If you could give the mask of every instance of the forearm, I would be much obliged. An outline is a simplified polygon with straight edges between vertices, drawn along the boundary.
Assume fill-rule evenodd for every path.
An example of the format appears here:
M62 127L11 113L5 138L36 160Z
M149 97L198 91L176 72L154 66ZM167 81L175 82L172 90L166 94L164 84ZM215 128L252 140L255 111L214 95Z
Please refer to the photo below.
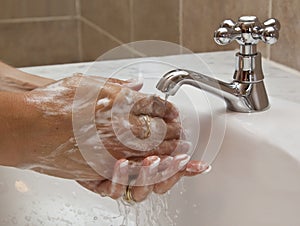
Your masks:
M51 79L45 78L27 73L12 67L0 61L0 91L9 91L18 92L29 91L34 89L38 87L41 87L53 82L53 80Z
M23 140L26 135L27 120L25 120L26 114L26 108L22 96L22 94L5 92L0 92L0 154L0 165L12 166L16 166L20 164L20 161L23 157L21 152L22 148L21 140Z

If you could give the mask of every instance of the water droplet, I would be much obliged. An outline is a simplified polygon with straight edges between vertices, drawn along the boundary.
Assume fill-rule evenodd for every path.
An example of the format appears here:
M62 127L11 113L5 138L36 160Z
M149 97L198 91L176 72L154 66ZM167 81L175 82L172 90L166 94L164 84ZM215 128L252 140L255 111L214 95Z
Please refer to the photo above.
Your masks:
M12 217L14 218L11 218L11 223L14 223L12 224L17 225L18 222L17 221L16 217Z
M93 220L95 221L99 218L97 216L94 216Z
M74 191L73 190L72 195L75 199L77 196L76 192Z
M7 185L3 183L0 183L0 192L3 193L7 191Z
M29 191L29 189L27 185L24 181L18 180L16 181L15 182L15 188L18 192L23 193L25 193Z
M31 216L25 216L25 220L27 221L31 221Z

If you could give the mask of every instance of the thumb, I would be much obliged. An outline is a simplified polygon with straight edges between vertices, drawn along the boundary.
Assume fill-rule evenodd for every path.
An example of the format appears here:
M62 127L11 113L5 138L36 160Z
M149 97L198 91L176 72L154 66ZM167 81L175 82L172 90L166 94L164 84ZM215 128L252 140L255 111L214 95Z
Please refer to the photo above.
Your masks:
M143 82L142 80L130 79L128 80L126 80L125 84L124 82L124 86L125 86L133 90L138 91L143 87Z

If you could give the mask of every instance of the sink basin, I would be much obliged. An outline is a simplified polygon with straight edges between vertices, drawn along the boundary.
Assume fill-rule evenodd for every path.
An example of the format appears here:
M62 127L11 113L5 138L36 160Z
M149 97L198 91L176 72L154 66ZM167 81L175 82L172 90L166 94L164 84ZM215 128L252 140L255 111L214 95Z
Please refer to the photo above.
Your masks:
M184 90L193 102L198 116L200 127L197 149L194 154L193 159L203 159L212 163L212 170L207 174L191 178L186 178L172 189L166 196L153 196L148 200L134 207L126 207L121 202L101 197L83 188L73 181L56 178L29 171L25 171L6 167L0 167L0 200L2 207L0 211L0 225L109 225L134 225L150 216L155 218L153 225L226 226L238 225L243 226L280 226L284 225L295 226L300 225L300 219L297 206L300 201L300 143L298 142L300 131L299 117L300 113L300 104L297 99L300 94L294 87L294 82L300 79L283 68L276 67L273 63L266 62L268 69L272 74L273 78L269 77L266 84L270 94L271 108L267 111L251 114L228 112L224 111L224 102L212 96L208 107L206 98L199 98L199 91L191 87L184 87ZM27 68L23 70L54 78L58 78L53 75L55 68L59 68L58 72L65 68L64 73L84 70L90 65L86 63L61 66L55 66ZM216 67L216 70L231 72L232 66L227 59L233 57L233 52L226 52L201 55L209 62L225 62L221 69ZM293 79L289 89L288 98L293 91L296 97L289 102L284 94L277 93L275 86L282 83L282 79L288 80L289 75ZM181 56L167 58L175 63L181 61ZM127 218L122 217L126 211L130 212ZM47 73L47 69L53 74Z
M182 188L173 189L169 198L169 205L171 209L171 216L177 216L176 221L177 225L211 225L215 226L230 225L240 225L244 226L259 225L263 226L300 225L300 219L298 215L298 206L300 199L300 163L299 146L296 142L300 132L300 128L294 129L296 121L300 112L300 105L279 100L272 98L272 108L266 112L249 115L243 115L232 113L228 117L226 133L218 156L213 165L212 171L208 174L194 178L185 178L183 187L185 188L181 196L178 196ZM290 140L290 146L285 146L286 142ZM293 111L286 110L293 109Z

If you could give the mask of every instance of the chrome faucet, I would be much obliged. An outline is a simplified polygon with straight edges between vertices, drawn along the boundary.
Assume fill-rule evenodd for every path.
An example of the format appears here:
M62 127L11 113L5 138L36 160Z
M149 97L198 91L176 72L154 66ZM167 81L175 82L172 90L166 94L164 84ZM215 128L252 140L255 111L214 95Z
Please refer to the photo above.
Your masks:
M213 78L193 71L182 69L173 70L167 73L161 78L156 87L158 89L167 95L175 95L178 90L182 85L187 84L194 86L224 98L227 104L227 108L233 111L242 112L253 112L266 110L269 106L268 96L264 84L264 77L261 65L261 54L257 50L257 44L260 40L268 44L273 44L278 40L279 36L280 25L279 21L273 18L269 19L262 23L254 16L243 16L239 18L237 23L231 20L224 20L214 34L214 39L217 44L221 45L225 45L235 40L239 43L240 47L239 52L236 53L236 66L232 82L228 83Z

